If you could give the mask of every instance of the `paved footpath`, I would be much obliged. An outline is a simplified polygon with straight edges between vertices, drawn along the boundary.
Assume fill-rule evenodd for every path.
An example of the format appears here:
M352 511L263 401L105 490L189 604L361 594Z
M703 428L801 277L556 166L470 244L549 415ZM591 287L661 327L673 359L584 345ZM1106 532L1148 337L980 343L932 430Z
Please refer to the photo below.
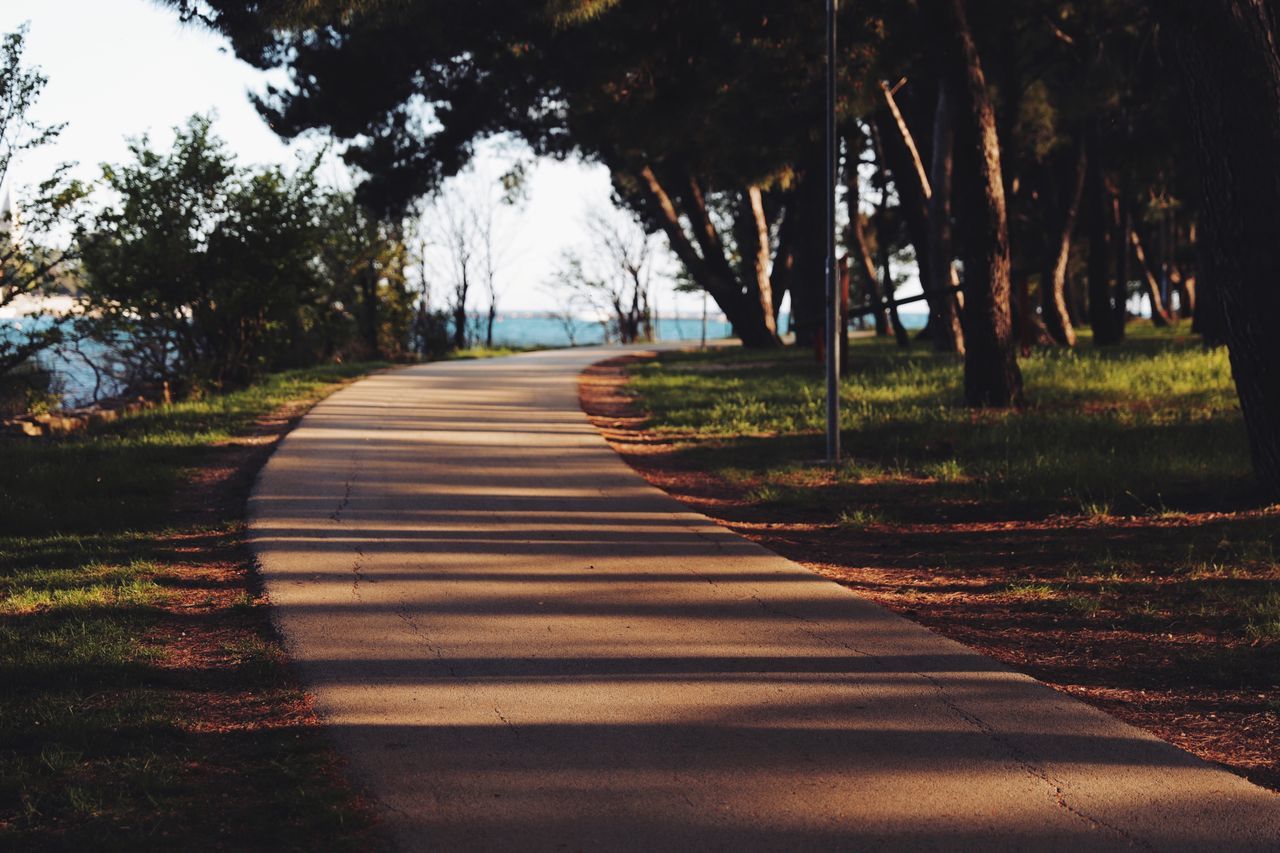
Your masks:
M544 352L486 361L437 363L381 373L347 388L317 406L285 440L263 472L252 500L252 535L283 632L356 781L375 802L395 843L404 850L777 850L1280 851L1280 798L909 622L691 512L634 474L595 432L577 405L576 374L605 350Z

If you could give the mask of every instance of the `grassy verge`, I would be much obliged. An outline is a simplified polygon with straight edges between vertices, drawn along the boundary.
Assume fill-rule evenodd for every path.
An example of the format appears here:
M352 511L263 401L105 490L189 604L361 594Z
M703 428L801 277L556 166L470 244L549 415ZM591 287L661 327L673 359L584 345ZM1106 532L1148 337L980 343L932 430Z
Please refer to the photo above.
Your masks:
M853 369L842 385L842 428L850 459L833 478L812 460L823 450L812 438L824 425L824 380L806 352L766 356L748 351L672 355L632 371L631 387L643 400L656 432L695 441L690 449L712 469L736 481L754 481L794 500L812 499L828 505L840 492L810 490L814 484L855 486L857 506L882 503L884 512L912 514L912 503L892 500L894 493L926 485L931 499L928 514L981 501L984 513L1132 512L1220 505L1249 499L1249 463L1225 351L1205 351L1193 339L1138 328L1124 345L1110 349L1044 350L1021 363L1032 404L1023 412L975 412L962 406L959 362L918 347L903 353L890 341L858 340L853 344Z
M1192 337L1137 326L1121 347L1039 352L1022 363L1032 405L1019 412L974 412L962 406L960 363L920 347L902 353L890 341L858 340L852 348L853 369L842 385L843 438L850 457L835 471L822 463L823 377L809 354L738 351L673 354L628 368L628 387L647 417L648 444L631 443L632 462L656 481L746 533L903 613L1268 784L1280 787L1280 509L1263 505L1252 485L1247 449L1225 352L1204 350Z
M552 348L545 346L536 345L526 346L503 346L487 347L479 345L464 349L451 351L445 356L445 360L471 360L506 356L538 351Z
M246 486L293 414L377 365L346 365L277 374L244 391L142 412L89 436L53 441L14 441L0 445L0 774L0 846L12 849L145 847L175 849L351 848L361 845L369 823L341 778L305 697L288 671L243 543L241 519Z

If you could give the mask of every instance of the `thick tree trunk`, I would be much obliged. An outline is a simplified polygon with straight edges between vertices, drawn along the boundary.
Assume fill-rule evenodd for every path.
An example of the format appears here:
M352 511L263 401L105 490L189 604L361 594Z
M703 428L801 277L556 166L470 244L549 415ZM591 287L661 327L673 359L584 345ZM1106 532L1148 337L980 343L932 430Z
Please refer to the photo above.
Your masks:
M995 117L977 46L968 27L963 0L929 0L937 23L946 73L956 100L958 173L974 183L969 194L974 206L966 220L965 301L963 319L966 346L964 380L966 401L972 406L1004 407L1022 402L1022 378L1017 362L1010 307L1010 257L1007 214Z
M1225 346L1227 342L1226 320L1217 284L1217 274L1209 248L1215 243L1212 237L1212 224L1203 213L1198 228L1198 239L1196 243L1196 312L1193 318L1192 331L1201 335L1204 344L1209 347Z
M1174 33L1203 182L1206 250L1211 262L1212 280L1223 309L1230 358L1258 479L1272 496L1280 496L1280 297L1280 87L1280 10L1275 2L1260 0L1172 0L1160 7Z
M1072 241L1081 201L1087 167L1087 149L1081 144L1070 176L1066 207L1059 222L1056 242L1051 248L1048 267L1042 275L1040 291L1042 313L1047 333L1055 343L1066 346L1075 346L1077 338L1072 322L1066 296L1067 275Z
M716 302L745 346L766 348L778 346L780 342L776 334L768 328L760 301L749 299L734 275L721 247L717 258L715 249L719 244L713 229L706 228L710 221L704 206L691 213L696 239L710 251L712 258L707 258L700 254L685 231L673 201L651 167L645 166L637 176L655 217L663 229L673 250L690 275ZM696 200L691 207L699 207Z
M930 279L925 286L937 294L930 303L931 338L936 350L964 354L964 337L960 320L960 296L953 288L959 281L954 265L951 226L951 203L954 155L954 130L951 97L944 82L940 82L934 119L932 160L930 174L932 192L929 201L929 234L927 250L930 260Z

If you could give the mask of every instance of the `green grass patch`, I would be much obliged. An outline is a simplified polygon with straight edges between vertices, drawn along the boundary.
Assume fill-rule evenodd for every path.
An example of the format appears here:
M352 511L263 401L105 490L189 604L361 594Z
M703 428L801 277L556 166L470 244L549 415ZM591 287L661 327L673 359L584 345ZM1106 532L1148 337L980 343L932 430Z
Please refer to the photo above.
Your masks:
M226 847L349 848L363 824L348 792L332 776L329 750L314 731L285 727L256 732L204 733L200 696L282 703L298 700L284 670L284 655L250 589L236 597L197 576L216 560L228 561L247 578L239 518L216 518L198 528L177 515L173 496L191 470L218 462L227 442L251 430L260 418L288 406L304 406L379 365L354 364L272 374L248 389L138 412L90 434L51 440L14 440L0 445L0 749L0 846L12 849L150 847L170 849ZM166 637L203 633L234 635L222 650L227 663L207 672L176 667ZM204 583L208 597L174 604Z
M501 357L543 350L551 347L533 345L535 346L497 346L493 347L477 346L451 351L445 355L444 360L470 360Z
M1030 405L1022 411L974 411L963 405L961 360L918 346L903 352L890 341L860 338L852 343L850 371L841 384L843 442L850 456L832 483L836 487L878 479L886 504L905 503L929 481L931 501L1000 503L1019 512L1051 511L1100 516L1122 513L1158 514L1228 502L1249 493L1249 459L1226 352L1206 349L1190 337L1136 326L1126 344L1096 349L1085 340L1075 350L1045 349L1022 361ZM761 485L803 485L816 479L824 417L824 378L810 352L790 351L768 356L742 349L705 353L673 353L631 369L630 389L638 395L656 431L696 440L690 451L708 469L748 468Z

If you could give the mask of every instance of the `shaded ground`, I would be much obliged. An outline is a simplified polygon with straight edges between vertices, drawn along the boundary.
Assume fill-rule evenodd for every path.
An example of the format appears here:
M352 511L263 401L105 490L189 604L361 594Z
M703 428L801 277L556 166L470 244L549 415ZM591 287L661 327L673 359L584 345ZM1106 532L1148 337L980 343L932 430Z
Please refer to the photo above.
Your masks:
M947 447L922 447L933 469L832 473L802 459L821 448L815 435L763 434L730 440L679 429L655 429L626 385L629 357L591 368L581 380L582 404L606 438L649 481L735 530L895 610L1207 759L1221 763L1259 783L1280 790L1280 622L1280 574L1273 551L1280 511L1259 507L1238 489L1208 496L1191 481L1165 505L1121 516L1108 496L1095 507L1082 500L1073 512L1051 501L1002 496L979 488L949 463ZM722 365L709 361L697 371L744 370L744 363ZM696 419L699 391L683 397ZM1207 512L1210 505L1236 506L1233 512ZM746 365L748 371L768 371L773 364ZM710 396L701 403L707 411L718 402ZM1077 411L1099 405L1084 399Z
M313 401L363 371L357 367L287 381L259 399L185 407L120 426L117 434L57 443L0 447L22 473L0 478L5 503L17 506L19 528L0 531L0 674L6 689L0 703L0 845L14 849L364 849L372 843L370 816L351 789L276 636L244 538L243 513L249 485L277 442ZM32 477L64 482L41 487Z

